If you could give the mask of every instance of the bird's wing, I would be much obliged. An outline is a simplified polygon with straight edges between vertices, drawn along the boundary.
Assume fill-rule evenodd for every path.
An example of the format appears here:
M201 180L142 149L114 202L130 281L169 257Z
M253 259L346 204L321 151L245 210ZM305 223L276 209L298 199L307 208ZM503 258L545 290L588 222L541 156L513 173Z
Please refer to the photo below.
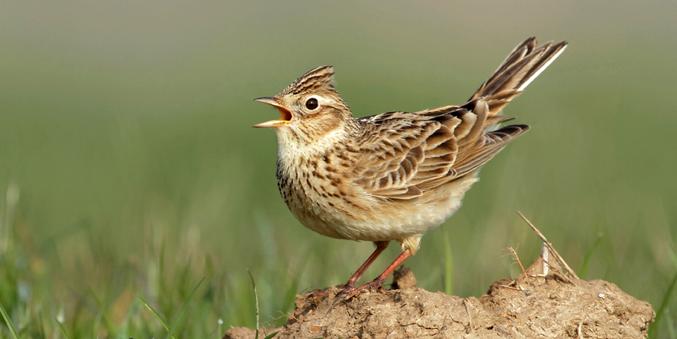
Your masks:
M484 128L488 107L486 102L480 100L471 102L463 106L449 106L414 113L390 112L363 119L364 132L360 138L360 156L354 168L354 183L373 196L390 199L412 199L420 196L431 190L473 172L489 160L503 148L507 142L525 131L528 127L524 125L511 125L492 132L485 132Z
M500 114L501 110L518 95L561 54L566 47L566 42L537 44L534 37L527 39L516 47L488 80L473 94L468 102L461 106L448 106L414 113L390 112L362 119L364 133L360 141L360 157L354 169L354 181L372 195L390 199L413 199L440 186L474 172L504 148L507 143L527 130L527 125L512 125L492 130L509 119Z

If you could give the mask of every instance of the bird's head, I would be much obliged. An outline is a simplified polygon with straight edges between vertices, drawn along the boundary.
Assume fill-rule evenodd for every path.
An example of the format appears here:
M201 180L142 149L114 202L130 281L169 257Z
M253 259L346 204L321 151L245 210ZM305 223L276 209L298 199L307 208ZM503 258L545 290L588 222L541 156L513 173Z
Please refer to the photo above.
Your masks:
M276 107L280 114L279 119L267 121L253 126L260 128L275 128L278 135L278 140L280 144L294 143L298 145L302 145L317 142L342 130L352 117L349 109L334 88L333 81L334 70L332 66L322 66L309 71L300 77L277 95L270 97L262 97L254 100Z

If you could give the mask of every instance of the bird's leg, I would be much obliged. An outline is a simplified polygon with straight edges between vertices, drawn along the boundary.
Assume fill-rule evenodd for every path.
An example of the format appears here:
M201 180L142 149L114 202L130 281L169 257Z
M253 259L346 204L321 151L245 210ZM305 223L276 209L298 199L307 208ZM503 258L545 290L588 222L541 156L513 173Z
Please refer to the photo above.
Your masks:
M377 241L373 243L376 245L376 249L372 253L365 261L351 276L343 287L345 289L350 289L354 288L356 282L381 253L386 249L389 243L388 241Z
M381 288L384 282L389 275L400 265L413 254L410 249L405 249L379 276L372 281L359 287L358 290L369 289L377 289Z
M388 276L400 265L413 254L410 249L405 249L400 254L379 276L370 282L362 285L356 288L347 286L338 294L342 297L339 299L346 301L353 298L363 291L367 290L380 289Z

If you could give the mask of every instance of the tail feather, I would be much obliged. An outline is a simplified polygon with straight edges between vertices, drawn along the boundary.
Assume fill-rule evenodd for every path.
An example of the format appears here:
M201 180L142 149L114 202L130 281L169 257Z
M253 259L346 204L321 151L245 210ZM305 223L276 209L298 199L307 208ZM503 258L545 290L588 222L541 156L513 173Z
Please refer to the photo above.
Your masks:
M513 99L518 95L544 70L563 52L567 45L565 41L556 43L548 42L538 46L535 37L530 37L515 47L490 78L480 86L478 90L468 100L472 102L480 99L487 102L488 106L488 117L487 121L492 121L491 117L496 115Z
M448 135L454 135L455 149L454 157L449 158L454 162L447 175L415 185L420 190L427 190L476 172L481 166L490 160L510 142L527 131L528 125L517 124L506 126L496 129L498 125L511 119L499 114L502 108L518 95L546 68L559 56L566 46L566 42L552 43L546 43L537 47L536 41L533 37L525 40L515 48L493 74L473 95L465 104L459 107L449 106L432 111L424 111L423 114L429 114L435 118L440 113L451 124Z

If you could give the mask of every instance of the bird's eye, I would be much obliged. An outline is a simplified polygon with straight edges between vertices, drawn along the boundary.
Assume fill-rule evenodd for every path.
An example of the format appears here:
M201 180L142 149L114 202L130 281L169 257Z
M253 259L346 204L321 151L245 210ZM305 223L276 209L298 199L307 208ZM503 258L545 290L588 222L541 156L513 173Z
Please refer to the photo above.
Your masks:
M318 101L316 98L309 98L305 103L305 107L309 110L313 110L317 108L319 106Z

